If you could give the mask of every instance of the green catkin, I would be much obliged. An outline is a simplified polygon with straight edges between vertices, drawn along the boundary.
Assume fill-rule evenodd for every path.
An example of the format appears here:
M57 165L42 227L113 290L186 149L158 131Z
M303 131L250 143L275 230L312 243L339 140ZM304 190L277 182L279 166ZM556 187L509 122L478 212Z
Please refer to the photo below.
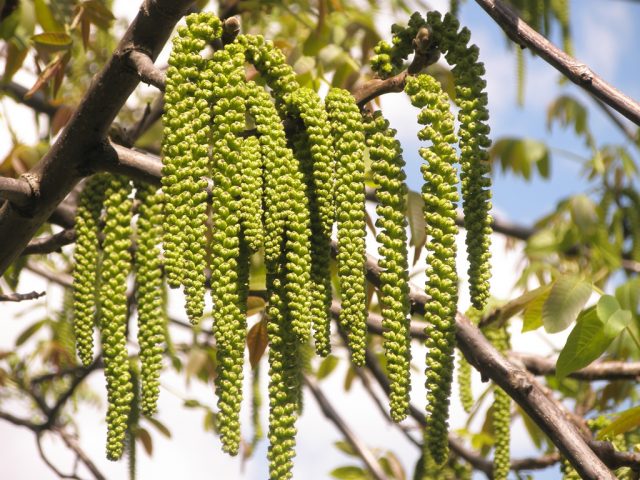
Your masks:
M209 148L211 81L211 72L204 68L207 61L199 54L207 43L220 36L222 32L220 19L212 15L203 13L187 16L187 26L179 28L169 60L165 98L162 187L166 197L164 223L164 246L165 268L168 284L174 288L184 284L188 316L194 324L201 317L204 306L204 274L206 246L207 196L206 190L209 165Z
M471 366L462 353L459 351L458 364L458 376L457 374L460 401L466 413L470 413L474 404L474 400L472 390L472 370Z
M241 194L239 212L241 224L247 241L252 251L256 252L263 246L262 213L262 185L263 181L262 176L262 153L259 140L255 136L251 136L243 140L241 148L241 159L240 170L243 182Z
M212 241L211 289L213 302L213 329L217 347L217 367L216 390L218 397L218 427L224 451L233 455L238 453L240 441L240 429L239 416L242 397L243 364L246 333L246 307L242 308L243 288L240 281L241 264L248 258L241 259L240 224L239 210L242 184L240 171L242 134L245 128L244 50L240 45L230 44L214 53L209 71L212 77L214 96L212 137L213 179L211 216L213 228Z
M158 246L161 236L162 203L159 192L153 186L137 184L136 189L136 199L140 201L137 224L137 246L134 262L134 267L136 278L136 297L138 308L138 342L140 347L141 377L141 408L144 415L151 416L156 412L159 393L159 378L162 367L162 356L164 351L165 331L164 304L162 278L162 263Z
M431 140L431 148L420 148L420 154L426 162L421 168L425 182L422 191L427 229L428 245L426 292L430 299L425 305L426 332L427 336L426 345L428 349L426 375L427 401L426 431L429 432L427 442L430 453L437 464L442 464L447 457L448 410L452 379L455 342L455 318L458 294L457 289L458 281L455 262L456 247L455 238L458 231L455 221L456 215L455 207L458 201L456 163L454 123L447 97L436 80L427 74L408 78L405 89L413 105L422 109L418 117L418 122L426 126L417 134L420 140Z
M470 39L470 32L465 27L458 32L459 21L448 13L442 21L440 13L431 11L428 15L428 22L442 51L446 53L446 59L450 65L455 65L452 70L455 82L456 102L459 107L458 118L460 124L458 132L459 139L461 174L461 188L465 221L467 253L469 264L468 272L472 305L479 310L483 309L490 294L489 281L491 274L490 269L491 217L489 213L491 207L490 196L490 165L487 149L490 145L488 121L487 96L484 90L487 84L482 78L485 72L483 63L478 61L479 51L476 45L467 46Z
M269 352L269 430L268 434L269 442L268 456L269 464L269 479L274 480L287 480L292 478L293 458L295 454L296 421L298 416L300 387L299 382L299 362L297 341L291 327L286 306L283 282L281 277L267 272L267 289L269 293L269 304L267 308L268 320L267 329L270 347Z
M329 91L325 101L329 120L332 126L336 164L335 200L338 231L338 247L337 258L342 306L339 321L347 333L352 360L356 366L363 366L365 362L366 334L366 289L364 268L365 260L365 233L364 150L365 142L362 117L353 96L345 90L334 88Z
M98 234L100 217L104 199L104 194L109 178L107 174L98 174L88 180L81 194L76 215L75 226L77 236L74 254L73 287L74 332L76 338L78 355L84 366L89 366L93 359L93 340L94 318L96 311L96 291L98 284L98 267L100 260Z
M506 480L510 469L510 436L511 414L511 400L507 393L496 385L494 392L493 417L493 424L495 444L494 445L494 462L493 471L494 479L499 480ZM483 331L487 338L496 348L500 353L505 354L510 348L510 337L506 325L495 328L488 328Z
M330 271L331 237L324 232L322 227L314 190L311 151L308 136L304 133L297 133L293 142L293 149L303 171L309 196L311 237L311 270L309 298L309 315L312 321L315 350L319 356L325 357L330 353L331 319L330 309L332 298L332 291Z
M140 389L140 377L137 371L133 368L130 369L131 380L133 388L133 392L131 404L131 410L127 427L126 442L126 449L128 465L129 480L135 480L137 477L137 458L136 439L140 415L140 404L141 400Z
M127 319L127 279L131 263L131 235L132 201L129 197L131 190L131 186L128 180L121 176L112 176L109 181L105 194L104 206L106 214L106 222L103 230L104 238L103 245L102 282L99 296L100 304L99 321L107 387L108 410L107 415L107 459L116 460L122 456L131 402L133 397L126 341Z
M253 435L251 443L252 451L263 437L263 431L261 421L260 411L262 406L262 395L260 387L261 371L260 363L252 370L252 398L251 396L252 404L251 415L253 430Z
M305 176L309 201L311 232L311 255L312 259L311 272L310 313L313 324L316 351L321 356L327 356L330 352L330 309L332 298L330 270L330 246L332 229L335 219L335 209L333 201L335 166L331 128L323 103L315 92L306 88L301 88L289 96L290 110L299 116L305 128L294 148Z
M416 12L410 17L407 28L394 24L391 29L393 35L391 44L385 41L380 41L374 48L374 55L371 60L371 68L380 78L386 78L398 74L403 68L405 61L414 50L413 41L421 28L428 24L419 13Z
M525 99L526 65L526 60L523 49L516 45L517 78L517 102L519 106L523 106Z
M379 243L380 267L385 270L380 275L380 300L382 308L383 343L391 389L390 396L390 413L393 421L400 421L406 417L409 406L411 354L409 328L409 282L406 245L407 241L406 200L408 190L404 181L406 177L403 170L404 164L400 143L395 139L396 131L390 128L380 111L377 111L364 123L374 182L378 187L376 192L378 200L376 226L381 229L377 237Z
M282 270L286 276L284 286L289 314L293 330L301 341L306 341L310 335L311 326L310 307L311 253L310 223L309 204L303 174L298 160L287 146L286 136L275 106L269 94L256 86L253 82L247 82L249 111L255 121L264 155L265 241L265 259L267 270L275 273Z

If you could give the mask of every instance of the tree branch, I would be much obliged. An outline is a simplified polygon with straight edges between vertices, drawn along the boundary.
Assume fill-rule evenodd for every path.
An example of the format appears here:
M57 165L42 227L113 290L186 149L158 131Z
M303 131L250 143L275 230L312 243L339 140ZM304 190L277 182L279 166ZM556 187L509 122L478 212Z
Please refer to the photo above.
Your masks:
M44 296L47 292L39 292L33 291L28 293L17 293L17 292L5 294L0 294L0 302L19 302L36 299Z
M32 240L22 252L21 255L42 254L47 254L53 252L60 252L62 247L75 242L76 238L76 234L75 229L70 228L49 236L36 238Z
M597 361L588 366L569 375L571 377L576 379L589 381L604 380L637 380L640 376L640 362L604 361ZM509 358L515 362L521 364L534 375L555 375L555 360L531 354L514 352L509 352Z
M501 0L475 0L496 22L504 31L510 39L520 46L529 48L570 80L598 98L636 124L640 126L640 104L621 92L598 76L586 65L578 61L557 47L523 21L513 9Z
M105 67L96 77L67 125L47 154L29 172L40 193L30 204L27 209L18 209L7 202L0 208L0 237L3 247L0 251L0 275L14 261L40 227L54 211L56 207L72 189L83 175L86 159L105 139L110 125L117 114L138 83L138 77L130 68L128 58L132 50L148 52L150 58L155 59L170 35L175 25L193 0L144 0L139 12Z
M373 454L365 444L360 440L339 415L319 387L316 381L304 373L303 378L304 382L315 398L323 413L340 431L348 442L360 456L369 471L376 480L387 480L387 477Z
M36 434L36 443L38 452L40 457L50 470L52 470L59 478L66 479L72 479L81 480L75 473L65 474L60 470L49 460L44 451L41 440L42 436L42 432Z
M131 66L135 71L139 78L142 82L155 87L164 93L166 77L165 73L154 65L154 61L144 52L137 50L132 50L128 58Z
M50 103L46 99L41 91L38 91L29 97L25 97L25 96L29 89L15 82L11 81L7 83L0 82L0 92L5 92L7 93L18 102L23 104L31 108L36 112L45 114L51 117L56 113L59 107Z
M62 439L69 449L70 448L74 452L94 476L96 480L106 480L106 478L99 470L94 463L82 449L76 439L66 431L58 427L55 431Z
M28 182L22 179L19 179L7 177L0 177L0 199L6 199L17 207L23 207L29 204L33 196L33 192L31 187Z

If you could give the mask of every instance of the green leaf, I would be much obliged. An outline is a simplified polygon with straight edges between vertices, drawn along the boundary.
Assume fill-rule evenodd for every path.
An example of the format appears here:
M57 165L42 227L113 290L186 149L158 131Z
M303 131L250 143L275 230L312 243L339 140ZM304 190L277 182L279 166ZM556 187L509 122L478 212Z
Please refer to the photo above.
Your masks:
M554 284L550 284L548 289L533 300L526 306L522 316L523 322L522 333L533 331L543 326L542 313L544 305L551 291L551 286Z
M543 178L548 178L550 166L549 153L547 146L538 140L514 138L509 137L500 139L494 143L489 152L492 163L493 162L499 161L502 168L503 172L511 171L520 175L528 181L531 177L532 168L535 166Z
M637 427L640 425L640 406L636 406L622 412L607 426L599 431L597 435L599 439L609 438L619 434L624 433Z
M632 315L630 311L622 309L616 298L610 295L603 295L600 299L597 305L598 318L604 323L604 334L609 339L609 343L619 335L632 321Z
M542 295L549 291L552 285L550 284L539 287L533 290L526 292L520 296L501 307L498 317L498 322L503 322L509 319L524 309Z
M556 365L556 373L559 378L564 378L569 374L586 366L601 356L614 339L630 324L632 318L630 312L622 309L615 298L609 295L604 295L600 299L596 307L592 307L581 313L576 324L568 338L565 346L561 352Z
M344 453L350 456L358 456L358 454L351 445L351 444L345 441L342 440L334 442L334 446Z
M368 478L366 471L359 467L355 466L346 466L337 468L330 472L330 475L334 478L341 480L367 480Z
M49 53L69 49L72 44L72 40L69 34L57 32L49 32L33 35L31 38L39 50Z
M553 286L547 299L544 304L542 311L542 319L545 330L549 333L556 333L564 330L575 320L592 293L592 284L576 276L564 276L557 281Z
M55 19L47 3L43 0L34 0L36 18L38 22L45 32L64 32L64 30L58 23Z
M338 358L333 355L330 355L323 359L323 360L318 368L316 376L318 380L325 378L335 369L338 363Z
M25 329L18 337L15 342L15 346L18 347L22 345L38 331L46 324L48 323L49 319L45 319L36 322Z

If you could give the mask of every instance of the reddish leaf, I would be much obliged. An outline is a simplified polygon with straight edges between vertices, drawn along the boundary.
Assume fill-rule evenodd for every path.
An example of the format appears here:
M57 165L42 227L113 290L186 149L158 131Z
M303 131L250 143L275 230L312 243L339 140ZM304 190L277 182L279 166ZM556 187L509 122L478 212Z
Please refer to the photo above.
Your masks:
M252 326L247 335L247 345L249 352L249 357L252 368L256 367L265 352L268 343L267 328L267 321L265 316L264 318Z
M74 108L70 106L66 105L61 105L56 111L51 121L51 131L52 135L56 135L68 122L72 116L74 112Z
M5 69L3 75L3 81L6 82L10 81L15 73L20 69L25 59L28 52L28 48L25 48L17 44L16 40L12 40L7 43L5 66Z
M151 437L148 431L142 427L138 427L136 431L136 436L137 440L141 442L146 452L151 457L153 453L153 442Z

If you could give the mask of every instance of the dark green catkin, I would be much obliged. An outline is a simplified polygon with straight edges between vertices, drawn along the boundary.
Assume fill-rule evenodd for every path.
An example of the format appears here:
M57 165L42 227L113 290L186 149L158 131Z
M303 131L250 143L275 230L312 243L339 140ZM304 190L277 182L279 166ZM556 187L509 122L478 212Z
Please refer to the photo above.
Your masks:
M130 198L131 188L130 182L123 176L111 176L105 194L104 204L106 221L103 231L104 235L103 247L104 255L102 266L102 279L99 297L100 301L99 321L107 387L108 410L107 415L107 459L116 460L122 456L131 403L133 395L129 369L126 334L128 313L127 303L127 280L131 264L131 234L132 202Z
M144 415L151 416L156 412L159 393L159 378L162 367L162 356L164 351L165 331L164 302L162 274L162 262L158 246L162 235L161 227L162 209L161 194L153 186L138 184L136 188L136 198L139 202L137 226L137 247L134 259L134 264L138 313L138 342L140 347L141 377L141 408Z
M339 319L340 323L347 333L352 360L356 366L363 366L365 362L366 336L366 317L367 313L365 287L365 214L364 167L364 148L365 142L362 117L353 97L347 90L332 88L325 100L329 120L331 124L336 158L335 204L338 229L338 248L337 257L342 307Z
M262 195L263 186L262 171L262 152L260 142L256 136L250 136L242 141L241 149L240 172L242 176L242 186L239 210L240 221L247 242L253 252L257 252L263 246L262 207L263 200Z
M312 260L311 271L310 314L313 323L315 347L318 354L322 356L328 355L330 351L330 324L331 320L330 309L332 298L330 270L331 235L335 217L335 209L333 201L335 166L331 128L323 103L315 92L306 88L301 88L289 96L290 109L302 120L305 130L298 138L294 148L305 176L305 183L308 191L311 230L311 254Z
M267 270L276 273L281 271L285 274L284 290L292 328L302 342L309 338L311 327L311 318L309 314L311 274L311 249L309 204L302 170L299 161L287 145L287 139L275 106L269 94L256 86L253 82L247 82L249 111L255 122L263 149L264 160L265 238L265 259Z
M494 479L499 480L506 480L510 469L510 436L511 414L511 400L507 393L496 385L494 392L493 417L492 416L494 435L494 464L493 471ZM500 352L504 354L510 350L510 337L505 325L493 328L491 327L485 328L483 332L487 338L496 348Z
M425 305L427 359L426 377L427 397L427 408L426 425L428 448L436 464L443 464L448 455L448 410L452 379L455 342L455 317L457 309L458 283L455 260L456 250L455 238L458 231L455 221L456 215L456 205L458 201L456 163L454 124L448 98L436 80L427 74L408 78L405 89L413 105L422 109L418 116L418 122L426 126L417 134L420 140L431 140L431 148L420 148L420 154L426 162L420 167L425 181L422 191L428 240L427 275L426 292L429 298Z
M406 417L409 406L410 380L410 363L411 357L409 327L409 281L407 257L407 244L406 197L408 190L405 183L404 164L400 143L395 139L396 131L390 127L379 110L366 118L365 129L374 183L378 186L376 192L378 203L376 210L378 217L376 224L380 229L377 239L379 246L379 266L384 270L380 275L380 301L382 308L383 343L391 389L390 396L390 411L393 421L400 421Z
M187 314L192 322L198 322L204 307L204 298L207 206L206 177L209 172L210 101L212 94L212 72L206 68L207 62L200 54L205 45L222 34L220 19L210 14L202 13L187 16L187 26L179 28L169 60L165 96L162 185L166 200L163 226L165 267L168 284L175 288L182 284L185 288Z
M458 381L459 395L461 404L466 413L470 413L474 404L474 400L472 390L472 367L461 352L459 352L457 377Z
M240 441L240 429L239 416L242 397L243 364L246 333L246 299L243 307L242 299L245 288L241 283L242 264L249 258L241 258L240 206L242 179L240 170L242 134L246 124L245 115L246 111L244 79L244 50L239 44L228 44L224 49L214 52L211 67L214 97L212 136L213 179L211 216L213 228L212 241L211 289L213 302L213 328L217 349L217 367L216 390L218 397L218 427L224 451L233 455L238 453Z
M470 364L460 350L458 353L458 373L457 377L458 383L460 401L466 413L470 413L473 407L474 403L472 388L472 369ZM479 311L472 307L471 306L466 313L467 318L476 326L482 317L482 312Z
M268 434L269 442L268 456L269 464L269 479L274 480L287 480L292 478L293 458L295 454L296 421L298 416L300 388L299 383L299 357L296 336L292 331L285 302L283 279L279 276L267 272L267 289L269 293L269 304L267 308L268 320L267 329L269 341L269 430Z
M135 480L137 477L137 456L136 441L138 430L140 415L140 404L141 400L140 387L140 375L134 368L130 368L130 372L132 384L132 393L131 410L127 427L126 442L126 449L128 464L129 480Z
M81 194L76 214L75 227L77 235L76 244L74 252L73 291L74 329L77 345L77 353L84 366L90 365L93 360L93 342L94 320L96 312L96 291L98 287L98 270L100 262L99 243L98 237L100 217L102 210L105 190L109 180L108 174L96 174L87 181Z
M487 149L490 145L488 121L487 96L485 92L486 83L482 78L485 73L484 64L478 61L479 51L476 45L467 46L470 39L470 32L465 27L458 32L459 21L448 13L442 21L440 13L431 11L428 15L428 21L433 31L435 38L450 65L455 65L452 70L455 82L456 102L459 107L458 118L460 124L458 132L459 139L463 209L465 217L466 240L469 265L468 269L471 301L475 309L482 310L490 294L489 282L491 274L490 269L491 217L489 213L491 208L490 195L490 164Z

